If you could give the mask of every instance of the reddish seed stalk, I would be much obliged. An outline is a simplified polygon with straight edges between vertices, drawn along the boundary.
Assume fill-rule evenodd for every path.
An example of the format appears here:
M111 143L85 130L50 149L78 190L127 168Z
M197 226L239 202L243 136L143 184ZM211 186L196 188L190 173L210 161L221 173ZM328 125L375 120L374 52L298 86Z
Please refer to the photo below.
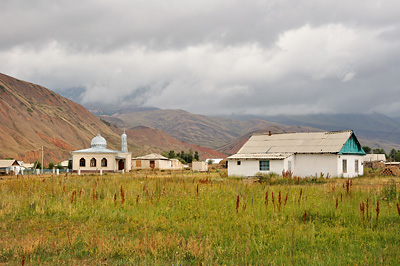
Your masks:
M280 212L282 200L281 202L281 191L279 191L278 198L278 211Z
M362 218L363 222L365 218L365 206L363 200L361 204L360 202L360 210Z
M288 194L287 192L284 202L284 206L286 206L288 198Z
M23 266L25 265L25 254L23 254L23 256L21 264Z
M301 188L300 193L298 201L299 206L301 201L303 191L302 190Z
M197 183L196 194L198 198L199 192L199 187Z
M274 209L275 211L275 201L274 194L272 191L272 201Z
M400 217L400 207L398 201L397 203L397 210Z
M238 213L240 200L239 194L237 197L236 204L236 213Z
M136 199L136 203L138 203L140 195L138 194L137 198Z
M307 213L305 209L304 213L303 222L305 225L307 217Z
M122 186L121 186L120 190L121 198L121 204L124 204L125 198L125 193Z
M114 203L116 206L117 193L115 193L114 196Z
M267 210L268 207L268 189L266 192L265 199L265 204Z
M378 223L379 212L380 214L379 200L377 202L376 212L377 214L376 219Z
M74 201L75 200L76 202L76 198L77 192L76 191L73 191L71 197L71 205Z
M338 207L338 198L336 198L336 210Z
M340 198L342 203L343 197L342 192L341 194L341 197Z

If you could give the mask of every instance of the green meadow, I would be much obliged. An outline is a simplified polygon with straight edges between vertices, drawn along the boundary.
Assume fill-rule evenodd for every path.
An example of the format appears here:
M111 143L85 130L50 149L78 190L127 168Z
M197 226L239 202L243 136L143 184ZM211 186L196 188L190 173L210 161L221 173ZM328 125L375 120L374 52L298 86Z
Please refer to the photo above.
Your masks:
M363 177L352 179L331 178L297 179L268 176L259 181L227 178L225 173L158 172L152 173L135 172L126 174L54 176L17 178L0 180L0 265L327 265L398 265L400 258L400 219L398 178Z

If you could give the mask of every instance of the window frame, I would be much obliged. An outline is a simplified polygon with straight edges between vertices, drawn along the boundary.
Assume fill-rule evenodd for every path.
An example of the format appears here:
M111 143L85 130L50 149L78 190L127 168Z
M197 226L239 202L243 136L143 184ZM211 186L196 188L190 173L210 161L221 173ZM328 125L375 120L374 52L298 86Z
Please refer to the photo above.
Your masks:
M96 167L97 163L97 160L93 157L90 161L90 167Z
M355 159L355 172L358 173L359 173L359 160L357 159Z
M270 171L270 160L260 160L259 163L259 171Z
M108 163L107 159L106 158L102 158L101 163L101 167L107 167Z
M342 159L342 169L343 173L347 173L348 171L347 163L347 159Z
M79 166L82 167L86 167L86 159L82 157L79 161Z

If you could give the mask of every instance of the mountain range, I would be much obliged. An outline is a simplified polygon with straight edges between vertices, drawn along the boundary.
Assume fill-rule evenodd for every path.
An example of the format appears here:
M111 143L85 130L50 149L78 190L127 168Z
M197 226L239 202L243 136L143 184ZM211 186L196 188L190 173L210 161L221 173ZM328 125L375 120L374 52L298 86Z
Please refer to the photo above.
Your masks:
M128 138L129 149L135 157L155 152L159 153L171 151L198 151L201 159L210 158L222 158L235 153L253 133L260 132L282 133L287 132L306 132L326 130L338 130L353 129L362 144L375 148L384 148L388 153L392 148L400 149L400 117L391 118L381 114L320 114L291 116L287 115L273 116L234 115L222 117L193 114L183 110L165 110L149 107L132 107L118 108L114 106L98 104L87 105L88 111L85 107L41 86L20 80L0 73L0 158L12 157L19 160L32 161L40 158L42 145L46 162L57 162L70 158L70 151L89 147L91 139L99 132L107 139L109 148L118 150L120 146L120 136L125 128Z
M0 73L0 158L13 158L30 162L41 159L41 151L43 146L45 163L52 162L58 162L68 159L71 151L89 147L92 138L100 132L102 136L106 138L109 148L119 150L120 146L120 136L123 130L99 118L80 105L44 87L14 78ZM135 157L153 152L167 152L171 150L181 151L198 150L201 159L226 157L226 155L212 149L181 141L170 136L159 129L141 126L142 127L129 127L126 131L128 138L129 149Z

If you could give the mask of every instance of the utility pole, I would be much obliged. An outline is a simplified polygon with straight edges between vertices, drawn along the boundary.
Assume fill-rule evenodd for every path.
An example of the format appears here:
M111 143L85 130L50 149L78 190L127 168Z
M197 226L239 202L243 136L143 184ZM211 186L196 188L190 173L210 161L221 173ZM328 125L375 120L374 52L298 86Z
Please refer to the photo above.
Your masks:
M41 167L41 171L43 175L43 165L44 161L43 150L43 145L42 147L42 154Z

